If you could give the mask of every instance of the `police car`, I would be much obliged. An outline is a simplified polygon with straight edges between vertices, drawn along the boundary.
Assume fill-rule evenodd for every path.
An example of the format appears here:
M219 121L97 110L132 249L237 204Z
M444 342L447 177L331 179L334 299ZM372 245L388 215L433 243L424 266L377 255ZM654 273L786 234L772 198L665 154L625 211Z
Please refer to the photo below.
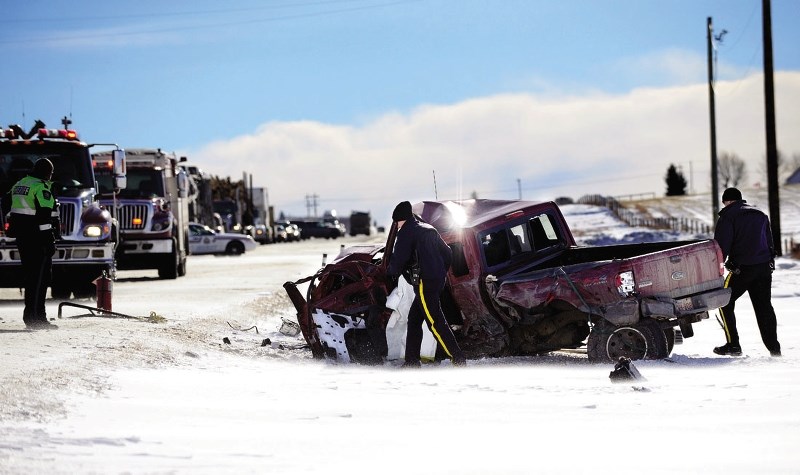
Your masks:
M236 255L256 249L257 244L250 235L231 233L217 233L207 226L197 223L189 223L189 242L190 254L194 255L201 254L231 254Z

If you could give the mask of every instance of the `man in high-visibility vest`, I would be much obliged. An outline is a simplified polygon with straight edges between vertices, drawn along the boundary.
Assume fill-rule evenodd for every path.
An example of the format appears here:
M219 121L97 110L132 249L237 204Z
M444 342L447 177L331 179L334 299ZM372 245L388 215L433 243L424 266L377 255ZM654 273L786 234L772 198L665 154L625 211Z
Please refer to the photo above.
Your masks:
M47 320L45 305L46 294L52 277L52 257L55 252L55 237L58 230L54 229L52 217L56 204L51 188L51 180L54 166L51 161L42 157L35 164L30 174L20 180L11 188L10 233L15 237L24 274L25 304L23 319L28 329L54 329L58 327Z

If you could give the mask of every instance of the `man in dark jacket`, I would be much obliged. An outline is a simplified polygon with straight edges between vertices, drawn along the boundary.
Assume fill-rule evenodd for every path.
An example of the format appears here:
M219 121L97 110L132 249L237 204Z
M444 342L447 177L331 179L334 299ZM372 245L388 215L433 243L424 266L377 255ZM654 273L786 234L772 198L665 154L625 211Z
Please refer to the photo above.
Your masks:
M17 182L11 189L10 231L16 239L22 266L25 290L24 294L25 302L23 319L28 329L58 328L47 320L45 307L46 293L51 280L52 257L55 251L55 233L59 231L53 228L53 212L55 208L55 199L52 193L50 180L53 172L53 164L47 158L41 158L35 163L31 173Z
M397 205L391 218L397 223L398 230L394 248L389 261L388 272L390 277L397 278L402 274L407 276L415 291L415 298L409 311L404 366L420 366L420 353L423 336L421 323L426 322L444 353L450 358L455 365L465 365L466 360L451 330L441 307L440 296L445 286L447 273L452 259L452 253L435 228L426 223L418 222L413 215L410 202L404 201Z
M781 351L776 329L777 325L775 313L771 303L771 287L775 253L769 218L762 212L742 199L742 193L737 188L729 188L724 191L722 198L724 208L720 211L714 238L719 244L726 259L726 266L729 270L724 286L731 289L731 297L729 303L720 309L724 329L727 341L725 345L713 349L716 354L738 356L742 354L734 313L735 301L747 291L751 300L763 342L772 356L781 356Z

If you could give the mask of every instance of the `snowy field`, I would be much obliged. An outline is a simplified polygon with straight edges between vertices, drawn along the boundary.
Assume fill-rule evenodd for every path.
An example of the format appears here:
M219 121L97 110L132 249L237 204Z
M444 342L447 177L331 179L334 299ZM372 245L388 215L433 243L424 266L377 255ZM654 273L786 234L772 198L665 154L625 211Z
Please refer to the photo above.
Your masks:
M311 359L300 338L279 333L282 320L295 314L280 285L315 272L325 252L332 258L343 243L364 242L365 237L264 246L240 257L191 256L187 277L172 281L157 280L155 271L122 272L114 287L114 310L138 319L88 317L84 310L64 307L57 331L25 332L21 298L17 290L0 289L0 473L272 473L385 474L678 473L798 473L800 461L800 261L778 258L772 293L784 357L771 358L761 342L750 303L745 295L736 305L744 357L718 357L710 351L725 340L715 316L695 325L695 336L677 347L668 360L635 363L645 379L616 385L608 379L613 365L589 364L581 352L559 352L537 357L470 360L465 369L445 363L416 370L332 364ZM572 204L561 209L581 240L623 241L633 233L643 240L650 231L621 226L603 208ZM796 208L783 217L784 229L800 230L800 213ZM57 316L59 301L47 301L50 317Z

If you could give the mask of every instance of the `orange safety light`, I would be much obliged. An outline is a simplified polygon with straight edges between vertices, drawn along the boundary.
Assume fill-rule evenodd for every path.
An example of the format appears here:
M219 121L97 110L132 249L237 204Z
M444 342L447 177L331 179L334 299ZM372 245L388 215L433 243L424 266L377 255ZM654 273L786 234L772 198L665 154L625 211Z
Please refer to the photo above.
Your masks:
M132 219L132 224L138 226L142 225L143 223L142 219L137 217Z

